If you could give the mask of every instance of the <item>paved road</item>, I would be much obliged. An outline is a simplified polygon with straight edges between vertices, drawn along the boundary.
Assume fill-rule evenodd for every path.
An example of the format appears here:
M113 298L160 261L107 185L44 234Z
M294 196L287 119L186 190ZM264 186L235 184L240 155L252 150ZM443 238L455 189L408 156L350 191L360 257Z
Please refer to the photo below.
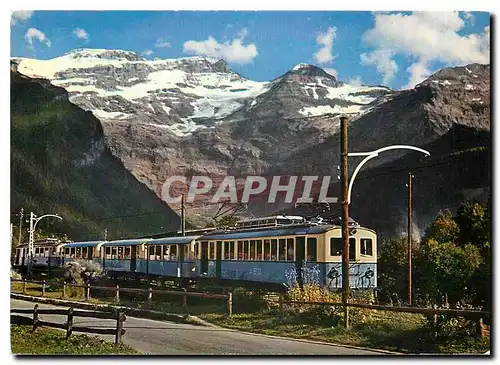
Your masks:
M323 344L244 333L238 331L219 328L215 328L146 319L127 316L125 324L126 333L123 337L123 342L144 353L151 354L174 355L308 355L380 355L380 352ZM116 326L116 321L109 320L74 317L74 325L87 326L112 327ZM11 308L33 308L35 303L11 298ZM40 319L55 322L65 323L66 318L62 316L50 315L39 315ZM39 308L65 308L60 306L47 305L39 303ZM113 342L115 337L108 335L98 335Z

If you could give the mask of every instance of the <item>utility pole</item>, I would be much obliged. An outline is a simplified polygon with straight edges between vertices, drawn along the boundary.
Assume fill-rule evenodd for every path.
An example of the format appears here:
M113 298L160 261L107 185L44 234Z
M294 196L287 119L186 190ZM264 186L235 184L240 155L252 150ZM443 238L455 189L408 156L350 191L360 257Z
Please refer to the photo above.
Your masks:
M413 206L412 208L413 191L412 182L414 175L410 172L408 176L409 177L408 186L408 295L409 305L412 306L412 216Z
M183 192L182 196L181 205L181 230L182 236L185 236L185 195Z
M341 163L341 175L342 189L341 193L342 209L342 221L343 257L343 268L342 272L343 284L343 296L342 296L344 307L345 328L349 328L349 308L347 307L350 289L349 278L349 248L348 209L348 139L347 129L348 127L348 118L344 115L340 117L341 125L341 154L342 158Z
M20 213L20 218L19 231L18 246L21 245L22 233L22 226L24 210L25 209L21 208Z
M33 259L34 243L34 224L35 214L32 212L30 212L30 221L29 236L28 257L28 275L31 276L32 272Z

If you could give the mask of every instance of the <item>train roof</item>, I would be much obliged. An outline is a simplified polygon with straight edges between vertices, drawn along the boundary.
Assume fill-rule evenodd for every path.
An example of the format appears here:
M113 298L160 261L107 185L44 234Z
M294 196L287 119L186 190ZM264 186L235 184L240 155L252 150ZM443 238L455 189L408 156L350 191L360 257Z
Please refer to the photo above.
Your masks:
M148 245L152 245L177 244L188 244L197 239L201 236L197 235L195 236L183 236L165 237L151 240L147 242Z
M83 247L94 247L101 243L103 243L106 241L88 241L84 242L74 242L68 243L64 245L64 248Z
M127 239L123 240L105 241L103 245L104 246L133 246L140 245L146 243L147 243L153 239L150 238L143 238L139 239Z
M211 240L222 239L239 239L259 237L282 236L297 235L314 234L323 233L336 228L341 228L337 226L327 225L316 225L314 226L305 226L282 228L266 229L262 229L250 231L226 232L219 232L211 234L204 235L201 239L207 239Z

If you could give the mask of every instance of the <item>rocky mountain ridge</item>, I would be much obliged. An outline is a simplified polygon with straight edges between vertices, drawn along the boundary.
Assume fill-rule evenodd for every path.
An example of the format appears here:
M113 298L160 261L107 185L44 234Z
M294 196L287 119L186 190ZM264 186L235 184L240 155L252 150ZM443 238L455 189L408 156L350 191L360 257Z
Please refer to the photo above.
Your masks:
M107 145L134 175L159 195L164 179L175 174L208 174L212 176L285 175L336 175L339 162L339 114L346 114L350 116L349 151L368 151L392 144L407 144L422 146L437 141L458 125L490 133L490 66L477 64L440 70L412 90L394 91L382 86L358 86L346 84L316 66L301 64L270 82L254 82L233 72L224 61L200 57L148 61L131 52L99 50L78 50L52 60L15 59L18 69L22 74L44 76L67 90L73 103L93 113L101 120ZM196 223L212 215L217 206L194 207L188 207L188 217ZM382 166L403 156L399 151L382 155L368 164L364 169ZM287 205L269 204L250 207L255 215L266 214L285 209Z

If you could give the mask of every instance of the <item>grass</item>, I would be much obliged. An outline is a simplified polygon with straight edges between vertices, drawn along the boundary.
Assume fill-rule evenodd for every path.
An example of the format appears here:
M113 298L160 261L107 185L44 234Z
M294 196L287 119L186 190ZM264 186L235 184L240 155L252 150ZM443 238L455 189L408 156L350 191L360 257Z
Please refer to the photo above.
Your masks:
M378 312L363 319L359 318L347 329L341 324L325 326L320 323L309 324L294 316L287 316L284 321L280 322L276 313L263 312L250 314L248 313L236 314L229 318L222 315L213 313L200 315L200 318L223 327L245 331L278 336L321 341L332 343L407 353L455 353L482 354L490 349L489 338L476 339L472 337L452 338L444 338L434 341L430 336L430 332L426 326L426 319L420 315L405 313Z
M283 322L279 322L277 311L262 311L254 313L238 313L238 303L234 302L234 315L228 319L224 300L203 300L199 298L188 298L188 313L220 326L233 329L270 335L321 341L333 343L407 353L455 353L482 354L490 349L490 337L478 339L469 335L440 336L436 342L431 337L427 319L419 314L358 310L351 309L351 329L345 329L342 324L342 317L332 313L327 316L314 314L310 316L288 314ZM184 313L181 303L181 297L172 297L154 296L150 307L142 295L126 296L121 294L120 305L143 309L150 309L167 313ZM109 292L107 297L91 298L91 303L117 304ZM27 284L27 295L41 296L41 286L34 284ZM46 290L46 297L62 298L61 289ZM22 292L22 283L12 283L13 291ZM67 298L73 300L83 300L83 290L81 295Z
M12 353L22 355L109 355L122 354L131 355L140 353L128 346L123 344L116 345L108 341L95 337L84 335L72 335L67 341L63 331L49 328L39 328L33 333L31 326L23 325L11 325L11 349Z

